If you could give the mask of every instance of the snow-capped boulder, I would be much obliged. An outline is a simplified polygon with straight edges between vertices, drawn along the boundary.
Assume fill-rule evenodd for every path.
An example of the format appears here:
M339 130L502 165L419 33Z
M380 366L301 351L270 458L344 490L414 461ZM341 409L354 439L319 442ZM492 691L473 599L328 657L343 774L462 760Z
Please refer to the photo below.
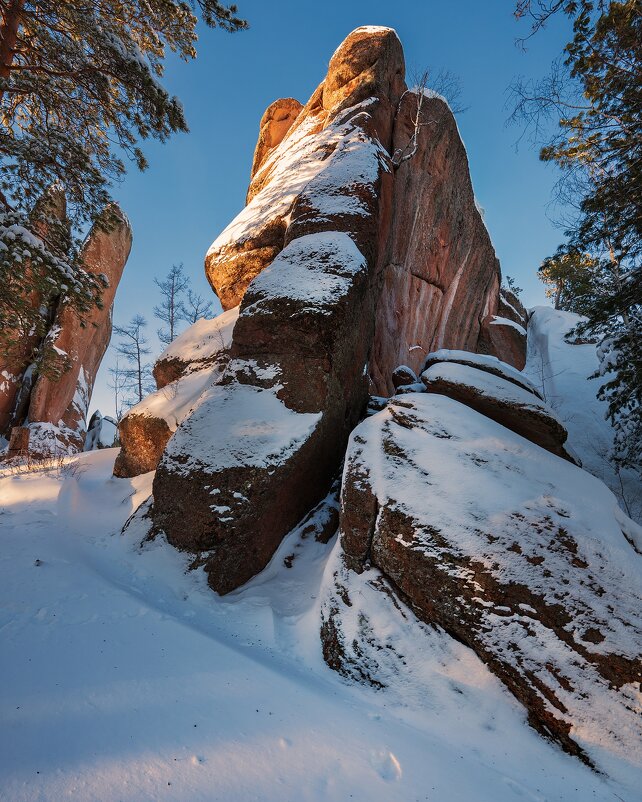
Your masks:
M132 477L155 469L170 438L207 388L222 381L229 361L231 340L239 311L237 306L213 319L200 319L178 336L159 357L153 371L158 389L129 410L120 421L119 430L121 449L114 467L114 475L121 477Z
M560 457L574 461L563 447L567 437L566 429L553 410L531 391L524 389L513 382L475 367L449 362L440 362L433 365L423 372L421 378L428 392L444 395L470 407Z
M103 448L111 448L118 444L118 422L109 416L104 416L96 409L89 422L83 450L90 451Z
M417 375L414 370L405 365L399 365L394 370L392 374L392 383L395 389L405 385L416 383L418 379Z
M446 362L464 365L484 371L513 383L525 390L534 394L543 401L541 393L532 381L521 371L491 355L479 354L465 351L445 349L441 349L429 354L424 361L423 370L426 370L435 364Z
M530 724L571 752L600 767L602 749L626 761L633 760L642 734L636 699L642 674L642 560L623 535L615 497L599 480L456 401L431 393L393 399L385 410L363 421L351 436L341 490L341 546L347 568L359 572L380 570L423 622L439 626L473 649L527 709ZM364 658L360 638L385 650L387 634L365 620L360 637L343 629L342 606L350 603L346 575L336 570L335 587L323 605L324 652L330 665L349 674L377 677Z
M236 306L212 319L199 319L169 344L154 364L153 375L159 390L187 374L210 367L216 367L225 353L229 351L234 327L240 310Z

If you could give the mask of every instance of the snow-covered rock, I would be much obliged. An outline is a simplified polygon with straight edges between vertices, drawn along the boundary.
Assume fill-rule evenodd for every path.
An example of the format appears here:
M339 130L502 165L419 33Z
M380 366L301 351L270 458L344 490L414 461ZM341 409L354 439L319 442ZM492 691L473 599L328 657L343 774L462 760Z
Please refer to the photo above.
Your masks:
M386 409L363 422L352 435L343 480L341 504L341 544L346 565L357 572L378 568L424 622L440 626L473 649L528 709L530 723L572 753L604 769L615 759L640 770L639 682L642 675L642 561L623 534L615 497L599 480L465 406L443 396L420 394L391 400ZM376 666L363 657L362 640L385 647L385 633L368 628L367 614L359 637L343 629L342 614L351 590L338 570L335 586L325 602L322 631L326 659L337 669L377 680Z
M122 447L115 464L115 475L122 477L138 475L155 469L169 439L189 413L205 390L223 381L228 363L233 330L239 313L238 306L212 319L201 319L178 336L161 355L154 368L158 389L129 410L119 423L119 434Z
M470 407L553 453L566 459L574 459L563 447L567 437L566 429L553 410L532 391L510 379L475 366L452 362L438 362L433 364L422 373L421 378L428 392L442 394Z
M524 389L542 398L541 393L535 384L521 371L491 355L473 353L465 351L450 349L441 349L431 353L427 356L422 369L425 370L433 365L442 362L450 362L469 366L492 374L511 382Z
M156 360L153 370L154 379L159 390L186 374L192 373L213 366L219 361L221 353L230 349L234 327L240 310L236 306L212 319L199 319L187 329L176 337Z

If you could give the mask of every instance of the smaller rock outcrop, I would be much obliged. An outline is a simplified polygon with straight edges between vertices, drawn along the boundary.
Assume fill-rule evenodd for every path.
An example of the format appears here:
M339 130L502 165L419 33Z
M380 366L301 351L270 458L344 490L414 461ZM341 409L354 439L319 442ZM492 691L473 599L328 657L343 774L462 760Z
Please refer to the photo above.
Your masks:
M234 308L213 319L200 319L178 336L161 355L155 364L153 373L158 389L128 411L119 422L121 449L115 463L114 474L119 477L132 477L155 469L170 438L206 389L222 381L228 364L233 330L238 317L238 308Z
M483 371L510 382L535 395L538 399L543 400L540 392L525 374L511 365L493 356L480 354L457 350L442 349L431 353L426 357L423 367L424 371L436 364L443 363L451 363L463 365Z
M73 311L63 306L58 309L52 328L52 346L69 365L57 381L42 375L38 376L31 391L26 421L32 431L31 448L35 451L50 447L49 440L55 441L54 450L74 452L82 450L85 436L85 421L97 371L110 341L112 328L112 307L117 288L131 249L132 233L129 222L117 205L111 205L94 225L83 245L81 256L84 268L89 272L102 277L104 284L101 307L95 307L82 319Z
M82 247L80 257L84 270L100 278L103 285L101 304L94 307L82 318L73 310L58 301L42 314L47 314L47 331L43 343L26 341L23 350L24 364L11 365L2 372L11 374L12 381L0 384L5 395L0 395L0 418L7 427L25 427L29 432L29 453L35 457L78 452L83 449L86 431L86 416L96 374L110 340L112 327L112 307L117 287L130 252L132 241L132 232L128 221L117 205L111 204L93 226ZM59 190L53 190L43 201L50 218L65 230L65 198ZM36 349L44 346L55 354L56 368L47 374L37 373L33 361ZM47 233L36 227L35 231L43 236Z

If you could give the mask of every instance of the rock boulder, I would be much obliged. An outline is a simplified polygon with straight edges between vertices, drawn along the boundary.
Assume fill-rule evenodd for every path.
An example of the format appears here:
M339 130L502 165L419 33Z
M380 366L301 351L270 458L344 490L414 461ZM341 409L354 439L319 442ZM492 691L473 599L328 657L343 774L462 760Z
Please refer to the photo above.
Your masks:
M615 514L617 503L610 491L598 480L458 402L439 395L421 394L392 400L385 410L361 423L350 439L341 497L341 546L347 567L358 572L379 570L424 622L438 626L473 649L527 709L529 722L546 736L557 740L566 750L599 767L603 758L631 757L642 734L635 699L642 676L642 592L637 555L624 536ZM322 633L326 658L352 677L360 668L365 679L373 675L360 650L359 637L343 631L340 603L329 598L325 605ZM386 634L364 626L370 642L385 648ZM349 591L339 571L336 595L345 600Z

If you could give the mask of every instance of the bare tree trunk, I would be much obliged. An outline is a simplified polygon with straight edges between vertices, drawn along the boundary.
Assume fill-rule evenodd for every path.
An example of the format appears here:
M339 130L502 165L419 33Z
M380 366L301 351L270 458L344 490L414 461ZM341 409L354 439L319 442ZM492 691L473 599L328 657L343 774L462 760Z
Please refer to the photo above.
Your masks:
M8 7L3 15L2 24L0 28L0 79L7 79L10 75L11 69L15 55L15 51L21 15L24 6L25 0L10 0ZM4 90L0 90L0 102L4 94Z
M137 368L138 390L139 402L143 401L142 375L141 357L140 346L138 339L136 344L137 350Z

